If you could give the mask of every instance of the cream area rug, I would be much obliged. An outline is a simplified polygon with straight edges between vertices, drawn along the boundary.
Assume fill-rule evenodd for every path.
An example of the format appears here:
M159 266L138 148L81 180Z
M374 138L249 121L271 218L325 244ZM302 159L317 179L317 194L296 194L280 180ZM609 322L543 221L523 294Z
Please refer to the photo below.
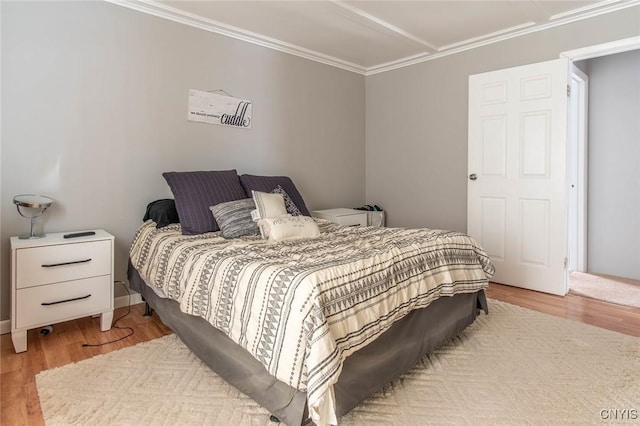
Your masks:
M557 424L636 423L640 417L640 339L550 316L490 299L490 314L481 316L459 336L424 358L415 368L371 397L338 421L342 425L396 425ZM175 336L171 335L77 363L42 372L35 378L46 425L271 425L268 412L221 379L203 364Z
M570 293L575 294L608 302L627 306L640 308L640 281L603 275L598 275L574 271L569 276L569 289Z

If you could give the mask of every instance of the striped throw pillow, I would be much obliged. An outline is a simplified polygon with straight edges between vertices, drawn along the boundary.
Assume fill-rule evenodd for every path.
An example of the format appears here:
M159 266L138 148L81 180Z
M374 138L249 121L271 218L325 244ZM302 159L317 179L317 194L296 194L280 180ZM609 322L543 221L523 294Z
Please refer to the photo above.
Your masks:
M245 199L221 203L210 207L211 212L220 228L222 236L225 238L230 239L248 235L254 235L258 233L258 225L252 220L251 213L256 207L252 198Z

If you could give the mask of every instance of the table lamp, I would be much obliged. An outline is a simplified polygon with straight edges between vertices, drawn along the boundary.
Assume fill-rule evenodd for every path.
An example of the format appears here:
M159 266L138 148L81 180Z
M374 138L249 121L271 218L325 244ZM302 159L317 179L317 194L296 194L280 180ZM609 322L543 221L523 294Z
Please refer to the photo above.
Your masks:
M34 229L36 218L41 216L51 205L54 201L50 198L45 196L30 194L23 194L14 196L13 201L16 206L18 212L21 216L30 220L30 231L29 235L18 237L21 239L27 239L42 238L46 235L43 233L35 235L35 229ZM28 214L22 212L21 208L31 213Z

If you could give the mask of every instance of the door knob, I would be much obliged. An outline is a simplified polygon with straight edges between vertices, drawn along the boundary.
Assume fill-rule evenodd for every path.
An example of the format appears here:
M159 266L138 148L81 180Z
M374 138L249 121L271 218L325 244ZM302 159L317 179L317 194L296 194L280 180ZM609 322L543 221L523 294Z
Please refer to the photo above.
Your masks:
M475 174L470 174L469 177L470 180L475 180L477 179L477 175Z

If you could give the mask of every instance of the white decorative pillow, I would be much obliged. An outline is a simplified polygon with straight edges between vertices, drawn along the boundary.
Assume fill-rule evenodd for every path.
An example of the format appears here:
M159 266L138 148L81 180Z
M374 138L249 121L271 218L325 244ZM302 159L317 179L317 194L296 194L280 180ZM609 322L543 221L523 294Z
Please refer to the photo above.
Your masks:
M281 241L289 239L308 238L314 238L320 236L320 230L313 218L306 216L297 216L285 215L283 216L260 219L258 223L263 233L263 237L272 242Z
M268 193L252 190L253 199L256 207L255 214L252 211L251 216L253 220L258 220L258 224L261 236L264 239L269 238L259 221L261 219L283 216L288 214L286 208L283 196L277 193Z
M252 196L258 212L258 217L261 219L281 216L287 214L283 196L277 193L268 193L252 190Z

